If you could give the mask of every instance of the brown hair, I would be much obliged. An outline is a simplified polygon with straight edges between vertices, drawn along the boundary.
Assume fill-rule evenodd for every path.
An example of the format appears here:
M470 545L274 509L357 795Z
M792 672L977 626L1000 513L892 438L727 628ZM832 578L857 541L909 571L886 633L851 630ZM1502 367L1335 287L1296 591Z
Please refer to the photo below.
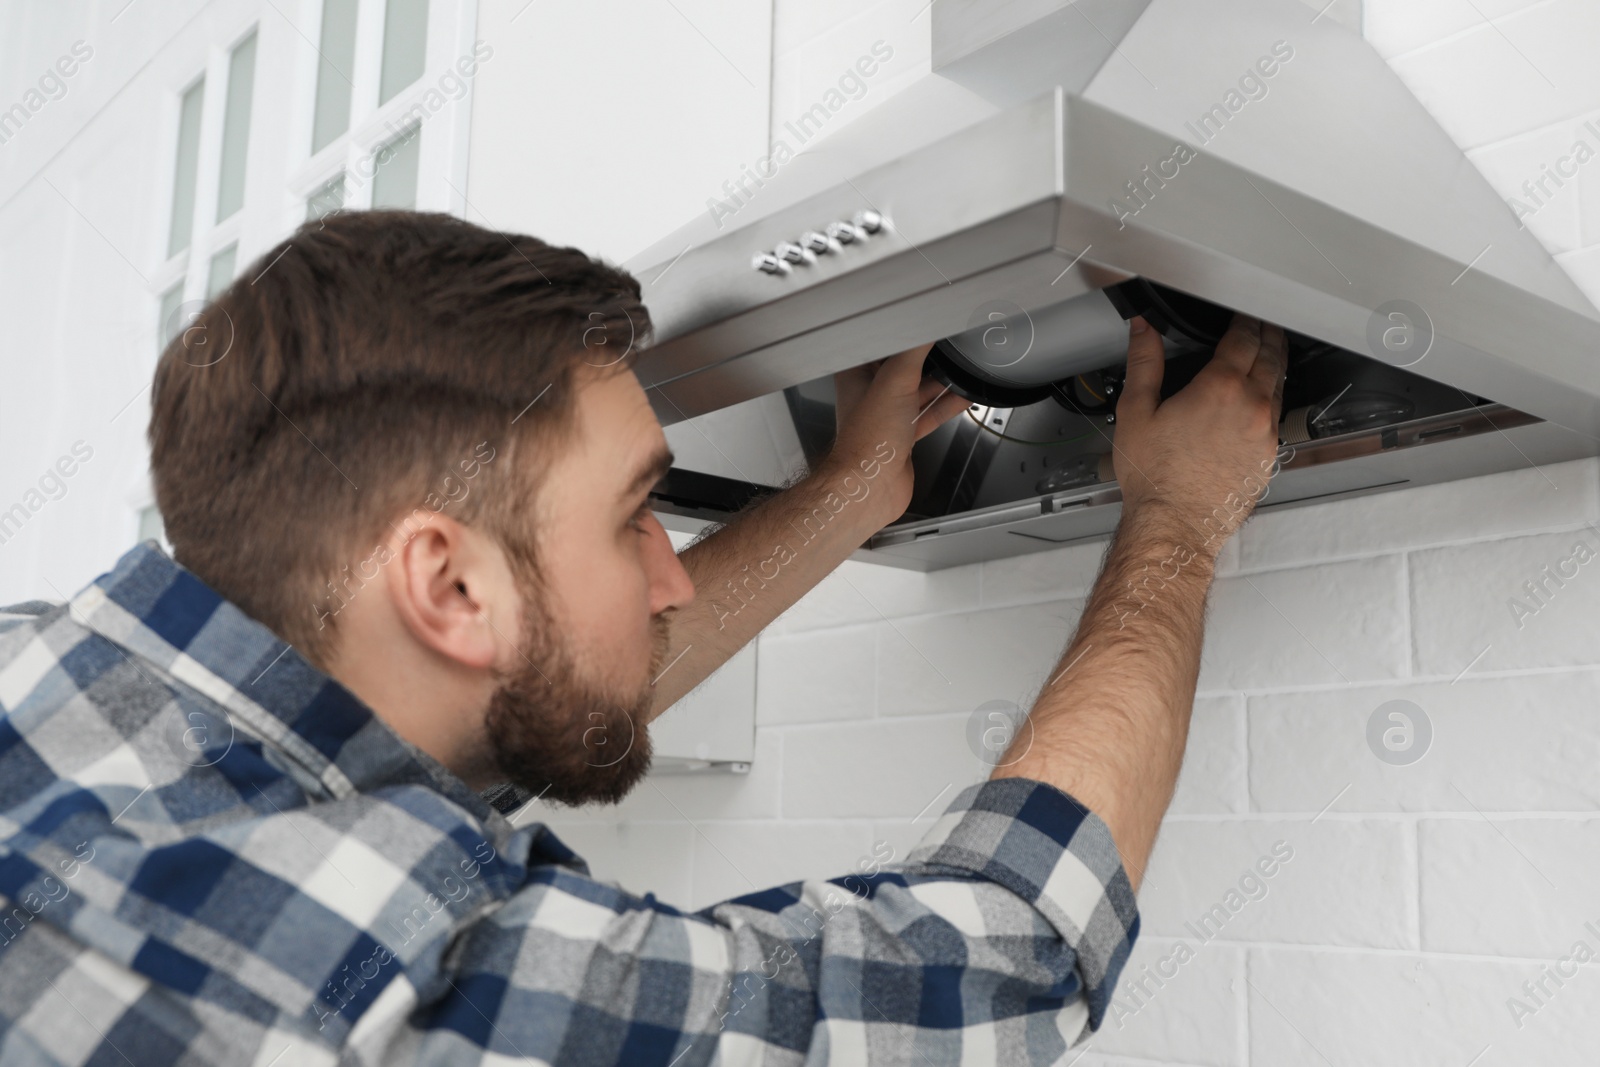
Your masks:
M341 213L308 223L252 265L166 346L155 372L149 439L156 501L177 561L324 668L334 647L338 609L358 592L349 567L367 581L375 550L401 515L426 518L444 500L458 520L482 529L506 550L519 574L533 568L533 492L561 431L570 427L575 368L584 363L628 369L651 327L635 278L574 248L555 247L530 236L494 232L445 214L377 211Z

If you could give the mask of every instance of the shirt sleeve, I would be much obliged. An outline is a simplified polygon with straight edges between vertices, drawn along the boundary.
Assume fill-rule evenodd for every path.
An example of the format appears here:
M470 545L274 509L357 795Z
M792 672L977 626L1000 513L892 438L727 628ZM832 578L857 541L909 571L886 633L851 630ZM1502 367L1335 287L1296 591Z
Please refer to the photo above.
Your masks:
M723 1064L1052 1063L1100 1023L1139 928L1134 895L1107 827L1060 789L1016 777L968 786L904 862L832 879L792 883L686 913L588 878L570 867L549 867L466 933L444 961L445 988L427 997L382 1052L381 1062L498 1063L512 1057L556 1063L700 1065Z

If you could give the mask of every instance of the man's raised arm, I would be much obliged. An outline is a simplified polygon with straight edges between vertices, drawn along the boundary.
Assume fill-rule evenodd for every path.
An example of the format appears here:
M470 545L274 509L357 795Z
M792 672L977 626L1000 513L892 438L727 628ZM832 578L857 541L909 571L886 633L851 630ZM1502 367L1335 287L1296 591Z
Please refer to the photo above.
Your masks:
M1123 513L1073 639L993 777L1025 777L1054 785L1101 818L1109 828L1133 885L1137 888L1173 790L1185 746L1198 673L1206 597L1220 547L1249 515L1273 472L1286 360L1283 330L1237 317L1212 359L1187 386L1164 402L1158 399L1165 364L1160 334L1134 319L1125 391L1117 406L1114 465L1123 496Z
M685 549L679 556L696 587L696 599L673 618L670 643L656 687L652 716L659 715L717 669L884 526L904 512L912 493L911 445L964 408L967 402L933 381L920 380L928 345L834 376L839 394L837 439L827 458L803 480L755 505L726 526Z

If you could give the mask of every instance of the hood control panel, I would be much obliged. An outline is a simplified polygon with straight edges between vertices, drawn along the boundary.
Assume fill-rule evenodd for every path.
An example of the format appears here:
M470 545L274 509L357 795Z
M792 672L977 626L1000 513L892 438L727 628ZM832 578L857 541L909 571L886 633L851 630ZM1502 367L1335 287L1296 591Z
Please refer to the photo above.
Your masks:
M882 214L874 210L857 211L851 219L828 222L821 231L811 230L801 235L797 242L789 241L779 242L773 250L755 253L751 262L752 268L771 275L787 275L793 266L806 266L816 262L818 256L831 254L842 250L843 246L866 240L869 236L883 231L889 225Z

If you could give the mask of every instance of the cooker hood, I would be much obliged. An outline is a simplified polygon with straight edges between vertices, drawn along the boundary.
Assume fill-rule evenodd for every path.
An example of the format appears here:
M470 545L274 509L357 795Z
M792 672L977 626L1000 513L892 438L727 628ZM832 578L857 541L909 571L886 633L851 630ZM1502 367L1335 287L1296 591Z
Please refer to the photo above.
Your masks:
M863 557L921 569L1027 552L1112 530L1121 498L1104 462L1122 357L1105 343L1122 316L1144 312L1169 336L1168 393L1203 363L1219 322L1239 310L1285 326L1293 339L1283 436L1300 442L1261 507L1270 508L1600 454L1600 315L1385 63L1358 35L1296 0L937 0L931 5L933 72L806 150L804 119L774 128L774 156L746 167L697 218L630 261L655 322L654 344L636 366L670 438L677 423L722 411L710 444L722 455L741 455L740 426L774 437L773 417L809 460L824 452L831 429L831 373L933 340L949 372L993 332L1018 368L1062 379L1026 396L953 383L975 406L917 445L918 494L909 513L866 545ZM691 525L721 518L776 480L683 469L657 486L657 509Z

